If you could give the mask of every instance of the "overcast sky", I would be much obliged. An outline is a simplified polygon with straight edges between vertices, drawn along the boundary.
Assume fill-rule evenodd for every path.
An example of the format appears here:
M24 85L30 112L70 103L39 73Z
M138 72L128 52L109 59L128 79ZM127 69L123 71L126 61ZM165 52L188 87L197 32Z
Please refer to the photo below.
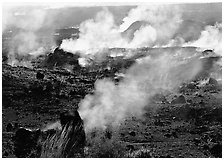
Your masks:
M3 6L3 24L10 24L6 22L11 20L9 19L22 19L28 15L33 10L38 8L39 9L47 11L45 19L47 25L47 21L54 21L55 28L61 28L74 26L78 25L85 20L93 18L96 14L98 12L102 10L104 6L97 6L75 7L71 4L69 8L67 3L67 5L37 6L38 5L28 6L30 5L15 7ZM191 20L201 22L208 24L216 22L222 22L222 3L202 3L198 4L194 3L195 4L178 4L181 6L183 13L182 15L184 20ZM137 6L124 6L124 4L121 6L107 6L110 12L114 14L115 23L120 24L122 20L132 8L134 8Z

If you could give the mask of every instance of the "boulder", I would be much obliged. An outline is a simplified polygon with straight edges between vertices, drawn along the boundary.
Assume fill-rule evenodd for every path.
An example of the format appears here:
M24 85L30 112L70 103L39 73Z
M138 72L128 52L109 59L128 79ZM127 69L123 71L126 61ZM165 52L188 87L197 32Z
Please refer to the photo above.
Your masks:
M208 83L212 85L218 85L218 84L217 80L213 78L209 78L209 79Z
M14 138L14 153L18 158L33 157L39 157L37 156L38 152L37 154L38 151L40 153L37 148L38 148L37 142L41 132L38 128L38 130L32 130L24 128L19 128L16 132Z
M77 157L77 155L82 156L84 156L84 149L86 138L85 134L83 121L80 116L78 112L79 111L72 111L64 110L60 115L60 120L62 127L62 133L65 132L66 132L66 136L64 139L64 143L62 144L64 149L62 152L62 157L67 157L65 158L73 157Z
M54 52L49 54L43 62L42 65L45 67L52 69L56 67L63 68L67 65L71 65L73 68L74 69L80 69L81 65L80 67L78 59L80 58L80 57L78 53L74 54L69 52L67 52L62 49L58 47L56 48L55 48Z
M14 149L16 157L22 158L29 157L42 157L52 155L51 150L56 149L57 154L61 157L65 158L74 157L79 157L84 155L84 149L86 138L85 134L84 129L83 121L79 115L78 111L71 111L65 110L60 115L60 123L59 123L61 127L57 128L52 128L42 130L38 129L33 130L25 128L18 128L13 139L14 139L14 143L15 149ZM54 135L54 140L60 140L60 143L55 141L52 145L52 138ZM43 156L42 154L43 152L41 150L45 151ZM62 149L57 150L61 147Z
M170 102L172 103L170 104L182 104L186 103L185 97L182 95L181 95Z

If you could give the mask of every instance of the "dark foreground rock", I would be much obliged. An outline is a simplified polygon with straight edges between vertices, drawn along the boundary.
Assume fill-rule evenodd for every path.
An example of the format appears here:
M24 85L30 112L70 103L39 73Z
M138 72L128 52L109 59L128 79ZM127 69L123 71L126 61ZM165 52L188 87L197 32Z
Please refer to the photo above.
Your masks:
M32 130L24 128L19 128L16 132L14 139L15 153L16 157L20 158L29 157L36 157L38 153L38 151L40 155L40 149L37 144L39 136L40 136L41 132L38 128L38 130Z
M56 130L59 128L53 128L45 130L41 130L39 129L33 130L25 128L19 128L16 132L14 138L15 153L16 157L22 158L29 157L44 157L42 158L49 156L50 147L54 147L58 149L59 150L54 152L59 152L60 156L65 158L72 157L83 156L84 152L85 140L85 134L83 126L83 122L77 111L64 111L60 116L60 120L61 130ZM61 139L60 143L56 143L52 141L54 137ZM56 144L57 146L54 145Z
M182 104L186 103L185 97L182 95L181 95L175 99L170 103L172 104Z
M83 121L79 115L78 111L71 111L73 112L66 110L68 111L64 111L60 116L60 119L62 127L62 135L65 131L66 133L66 137L63 139L65 140L63 143L64 149L62 152L62 157L68 157L66 158L76 157L78 153L80 156L84 156L84 152L85 140L86 138L83 123Z

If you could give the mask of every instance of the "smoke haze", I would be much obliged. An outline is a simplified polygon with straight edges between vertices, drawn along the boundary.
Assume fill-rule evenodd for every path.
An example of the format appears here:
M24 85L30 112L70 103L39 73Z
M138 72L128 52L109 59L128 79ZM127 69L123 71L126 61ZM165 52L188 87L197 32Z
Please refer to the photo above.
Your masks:
M96 14L95 18L84 21L80 25L80 35L78 39L66 39L62 41L61 48L66 51L76 54L77 52L82 53L83 57L91 57L102 52L106 48L131 48L152 47L156 48L158 47L195 46L203 49L208 48L214 49L217 54L221 55L221 36L222 32L221 27L221 23L216 23L213 25L204 25L204 22L202 23L190 20L183 20L183 6L179 5L151 5L149 6L138 6L132 9L128 12L127 16L123 18L122 23L118 26L115 22L113 14L106 8Z
M186 82L193 79L200 71L202 67L197 55L191 55L191 58L186 59L186 55L181 53L177 53L175 57L169 53L165 53L157 58L153 58L147 57L140 60L134 65L126 72L125 77L118 85L115 85L114 82L109 79L98 80L95 84L95 91L93 95L87 95L81 102L79 108L79 112L81 116L84 120L85 127L87 132L92 130L94 128L98 128L105 129L109 125L118 126L127 116L135 116L140 117L144 112L144 107L150 107L149 103L152 96L165 90L175 92L175 91L181 83Z
M81 51L85 54L92 54L105 48L133 48L148 47L152 47L157 44L157 45L166 44L173 36L176 30L181 22L181 14L179 8L166 5L164 6L157 5L153 6L139 6L133 9L129 12L128 16L123 19L123 23L119 26L115 24L113 14L106 8L97 14L95 18L85 21L80 24L80 37L76 40L73 39L63 40L61 47L63 50L75 53L78 51ZM127 39L128 37L122 36L122 32L129 27L133 23L137 21L144 21L147 25L139 27L134 33L134 37L131 41Z
M199 47L200 51L207 49L213 49L217 55L222 55L222 26L220 18L220 3L213 5L197 5L194 9L194 4L184 5L158 5L130 6L122 9L121 16L118 11L109 7L70 8L70 9L63 8L57 9L36 7L16 9L11 7L3 9L3 32L10 26L18 29L9 44L9 63L14 64L19 63L18 56L28 56L33 58L46 53L55 43L52 36L56 30L54 29L78 26L80 34L78 38L63 39L60 48L74 54L78 52L82 57L78 60L83 66L88 62L87 58L97 57L96 61L101 60L108 54L106 49L111 48L133 48L133 49L145 47L155 48L170 47L181 47L192 46ZM109 125L118 126L127 116L141 116L144 112L144 107L150 107L150 98L156 94L166 90L174 92L184 82L192 80L202 69L202 65L199 59L201 53L181 50L171 51L167 50L162 53L158 50L158 57L152 57L150 56L140 59L123 74L125 78L116 85L109 79L103 79L95 81L95 91L93 95L88 95L79 103L79 112L85 123L86 130L90 131L94 128L105 128ZM44 35L46 38L40 38ZM201 11L197 11L200 7ZM83 11L85 8L87 13ZM216 14L219 15L218 19Z
M39 31L43 28L41 27L48 25L51 26L51 22L48 21L46 25L46 23L45 19L47 15L47 11L38 7L23 7L7 6L3 11L3 16L5 17L3 21L3 32L13 32L9 29L14 28L16 31L10 38L8 50L8 63L12 65L17 65L21 63L26 66L29 65L29 62L32 58L36 58L37 56L45 54L48 49L49 52L49 50L54 44L53 40L50 36L53 30L49 32L49 30L45 30L43 34ZM19 60L23 61L24 59L28 61L24 62L20 62Z

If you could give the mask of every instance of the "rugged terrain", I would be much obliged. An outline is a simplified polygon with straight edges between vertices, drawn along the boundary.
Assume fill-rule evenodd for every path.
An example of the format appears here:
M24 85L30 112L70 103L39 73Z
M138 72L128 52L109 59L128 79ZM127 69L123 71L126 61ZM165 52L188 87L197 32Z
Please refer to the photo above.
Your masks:
M221 157L222 153L222 88L221 83L214 79L209 77L206 71L210 71L211 65L215 58L210 57L203 60L205 70L203 73L203 79L199 79L180 86L178 93L160 94L155 95L149 105L145 110L145 114L142 118L132 117L127 118L120 126L116 135L124 148L125 152L124 157L185 157L190 158L203 157ZM93 66L84 68L79 66L75 56L66 52L64 57L57 57L57 52L50 54L39 63L35 62L36 67L30 68L19 66L10 66L4 62L2 66L2 143L2 151L3 157L15 157L14 152L13 140L14 130L9 131L6 126L10 123L23 127L30 128L42 128L48 124L57 121L61 110L65 109L77 109L79 103L86 95L94 92L94 84L97 79L101 79L107 77L113 79L115 83L119 83L118 72L124 70L132 65L137 58L145 55L137 54L131 58L111 58L100 64L91 64ZM139 50L140 53L149 52L153 53L153 49L144 48ZM109 156L97 154L95 156L102 157ZM69 69L67 64L72 65L72 71ZM58 50L59 53L63 52ZM43 76L37 76L38 74Z

